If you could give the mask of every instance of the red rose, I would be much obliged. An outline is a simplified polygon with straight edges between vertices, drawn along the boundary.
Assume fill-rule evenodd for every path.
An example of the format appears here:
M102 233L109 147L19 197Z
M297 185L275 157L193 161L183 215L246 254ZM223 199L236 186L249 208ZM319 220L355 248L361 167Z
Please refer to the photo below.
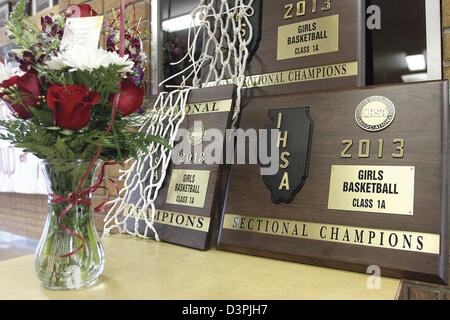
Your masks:
M70 15L67 17L78 18L96 16L97 16L97 12L88 4L83 4L77 5L73 4L73 5L68 6L67 11Z
M139 87L134 84L132 80L126 79L121 83L121 87L120 91L124 93L119 95L118 109L122 114L123 116L127 116L135 112L142 107L143 102L145 93L143 88Z
M9 88L17 94L13 95L5 92L0 93L0 97L5 101L11 111L17 117L23 119L28 119L31 115L28 108L36 108L39 101L40 92L38 78L36 74L28 72L22 76L13 76L11 79L3 81L0 85L3 88Z
M47 95L47 104L54 112L54 124L63 129L75 130L79 130L87 126L90 120L90 115L91 107L99 102L100 98L100 94L97 92L90 92L86 86L74 85L67 85L53 84L49 89Z

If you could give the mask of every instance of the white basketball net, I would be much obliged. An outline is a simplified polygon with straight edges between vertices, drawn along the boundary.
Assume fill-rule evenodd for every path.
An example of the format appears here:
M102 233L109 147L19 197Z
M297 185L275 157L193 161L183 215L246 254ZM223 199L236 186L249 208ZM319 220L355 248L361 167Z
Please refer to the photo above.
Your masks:
M166 139L173 148L179 127L185 117L185 109L190 90L200 88L206 85L218 85L224 80L237 86L237 93L233 123L235 127L240 112L241 92L245 79L245 71L249 54L247 47L253 37L253 28L248 18L255 14L252 6L253 2L263 0L201 0L199 5L192 13L193 21L188 36L188 48L186 56L175 64L188 60L190 66L166 80L161 84L181 75L183 80L174 92L160 94L151 112L146 115L140 131L147 134L160 136ZM167 169L171 159L172 151L159 144L153 143L149 148L147 153L139 152L139 159L129 159L126 164L131 165L128 170L121 170L122 175L119 179L124 180L124 188L120 190L118 197L109 203L112 207L105 218L104 236L109 235L113 229L142 238L149 238L152 232L156 240L160 241L158 234L154 227L155 211L155 201L166 176ZM203 49L199 58L195 58L196 47L200 42L200 37L204 34L205 41ZM241 32L244 23L246 27L246 40ZM139 227L139 221L145 221L145 228ZM187 81L192 81L192 86L187 86Z

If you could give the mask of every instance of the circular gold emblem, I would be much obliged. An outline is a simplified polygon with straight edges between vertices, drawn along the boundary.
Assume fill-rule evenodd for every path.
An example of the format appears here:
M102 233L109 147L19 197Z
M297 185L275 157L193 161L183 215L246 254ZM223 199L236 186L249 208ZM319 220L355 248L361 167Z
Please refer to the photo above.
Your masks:
M189 140L191 144L191 145L195 146L201 144L205 138L206 128L203 124L196 124L190 129L189 134Z
M360 103L356 110L355 114L355 118L358 125L363 129L370 132L374 132L383 130L389 126L393 121L395 117L395 107L393 103L388 98L381 96L373 96L369 97Z

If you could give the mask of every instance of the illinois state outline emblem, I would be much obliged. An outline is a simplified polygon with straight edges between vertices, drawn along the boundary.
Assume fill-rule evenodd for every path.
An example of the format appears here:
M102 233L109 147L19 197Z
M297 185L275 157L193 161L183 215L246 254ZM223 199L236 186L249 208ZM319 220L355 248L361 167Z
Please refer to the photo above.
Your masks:
M309 115L309 107L300 107L302 108L278 109L269 111L269 117L272 121L266 128L269 134L273 129L279 129L277 148L271 152L279 152L280 166L277 174L270 176L269 175L263 176L264 183L271 192L271 201L276 204L292 202L297 194L303 187L307 179L313 128L313 123Z

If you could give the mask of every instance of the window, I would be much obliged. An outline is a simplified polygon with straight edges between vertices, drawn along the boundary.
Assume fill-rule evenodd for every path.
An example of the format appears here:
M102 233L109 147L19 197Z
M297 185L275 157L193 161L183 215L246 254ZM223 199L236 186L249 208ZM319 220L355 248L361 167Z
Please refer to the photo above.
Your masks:
M32 0L31 3L31 7L32 15L38 14L40 12L48 9L58 4L58 0Z
M367 46L367 85L436 80L442 78L441 31L440 0L418 0L398 1L370 0L368 6L373 5L379 7L381 16L381 29L368 30L366 42Z
M8 20L10 7L9 4L9 2L4 2L0 4L0 28L1 28L5 26L5 22Z
M172 65L170 64L178 61L187 53L187 48L188 30L191 24L192 20L190 13L198 6L199 0L152 0L152 7L154 10L152 13L152 35L159 35L152 38L152 61L158 61L153 65L152 76L152 94L157 94L158 90L158 86L161 81L181 71L188 66L189 60L182 64ZM159 88L167 91L171 91L170 85L178 85L183 80L179 77L172 80L168 83L169 87ZM197 47L200 51L202 47L200 43ZM203 37L199 37L201 42Z

